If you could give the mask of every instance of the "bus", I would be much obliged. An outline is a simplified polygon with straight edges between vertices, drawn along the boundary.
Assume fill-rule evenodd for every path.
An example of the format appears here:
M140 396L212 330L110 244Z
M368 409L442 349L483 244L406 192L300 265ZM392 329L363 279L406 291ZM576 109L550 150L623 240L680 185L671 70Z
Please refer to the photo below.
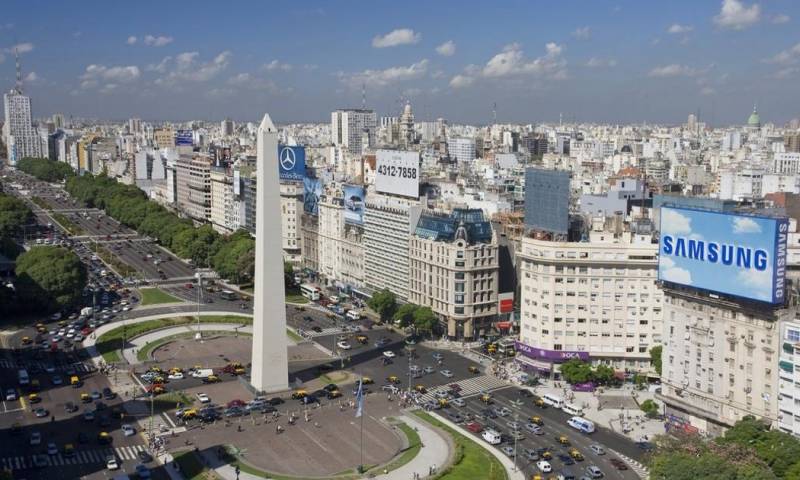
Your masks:
M568 425L575 429L587 434L592 433L596 430L593 422L578 416L574 416L567 421Z
M306 298L312 301L319 301L321 292L319 288L313 285L307 284L302 284L300 287L301 294Z
M543 401L548 405L552 407L560 409L564 406L564 402L562 398L558 396L550 394L544 394L542 397Z
M567 403L562 406L562 411L563 411L569 415L574 416L582 416L583 412L581 407L573 404L572 404Z
M509 356L513 356L515 353L515 340L512 338L506 338L498 341L497 344L497 352L502 355Z
M233 301L231 300L235 300L238 298L236 294L232 291L226 290L222 290L224 291L220 292L220 297L226 300Z

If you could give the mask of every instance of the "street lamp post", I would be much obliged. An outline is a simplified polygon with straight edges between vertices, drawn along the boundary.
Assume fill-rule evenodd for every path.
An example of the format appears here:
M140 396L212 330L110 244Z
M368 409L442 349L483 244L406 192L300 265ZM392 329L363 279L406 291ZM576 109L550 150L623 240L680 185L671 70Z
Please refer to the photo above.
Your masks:
M198 281L197 296L197 331L195 337L198 340L203 341L202 333L200 327L200 312L202 297L202 276L200 272L194 273Z

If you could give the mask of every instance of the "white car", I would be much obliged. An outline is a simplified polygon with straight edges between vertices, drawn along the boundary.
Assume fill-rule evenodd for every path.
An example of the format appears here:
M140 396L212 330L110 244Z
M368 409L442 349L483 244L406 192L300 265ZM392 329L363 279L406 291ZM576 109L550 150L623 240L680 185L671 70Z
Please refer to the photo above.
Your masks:
M11 388L10 388L6 390L5 400L8 401L13 401L17 400L17 393L15 389Z
M30 438L30 445L33 446L40 445L42 440L42 436L40 432L32 432Z
M202 403L208 403L211 401L209 396L207 394L203 393L197 393L196 396L199 402Z
M351 349L351 347L349 343L345 341L341 341L337 343L337 347L343 350L347 350Z
M536 465L539 470L543 473L550 473L552 470L551 464L548 461L544 460L539 460Z
M392 351L388 350L383 352L383 356L387 358L395 358L396 356L396 354Z
M107 459L106 466L108 470L115 470L119 469L119 464L114 456L109 456Z
M47 454L50 455L57 455L59 452L57 447L55 443L53 442L49 442L47 446Z
M121 427L122 433L123 431L124 436L133 436L136 432L136 430L129 424L123 424Z
M181 372L177 372L170 374L166 377L170 380L181 380L185 378L183 373Z
M447 378L451 378L455 375L449 370L443 370L439 372L445 377Z

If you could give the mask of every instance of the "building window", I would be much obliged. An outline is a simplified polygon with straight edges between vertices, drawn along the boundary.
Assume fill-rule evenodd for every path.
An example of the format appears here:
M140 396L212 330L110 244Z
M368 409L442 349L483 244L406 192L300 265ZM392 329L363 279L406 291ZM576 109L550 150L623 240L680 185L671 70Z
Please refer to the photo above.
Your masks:
M554 344L553 346L553 350L557 351L561 351L562 349L562 345L560 344Z
M462 294L459 294L455 295L455 303L458 304L463 304L464 302L464 295Z
M463 280L465 277L465 273L463 272L456 272L455 275L455 279L459 280Z
M464 314L464 307L455 307L454 312L455 310L455 314Z
M786 339L792 342L800 342L800 330L788 329L787 328Z

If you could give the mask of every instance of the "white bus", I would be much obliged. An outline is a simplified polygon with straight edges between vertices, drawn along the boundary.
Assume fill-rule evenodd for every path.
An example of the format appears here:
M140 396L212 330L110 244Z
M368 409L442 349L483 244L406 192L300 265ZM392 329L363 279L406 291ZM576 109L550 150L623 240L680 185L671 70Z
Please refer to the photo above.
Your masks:
M564 402L562 398L558 396L550 394L546 394L542 396L543 401L548 405L552 407L560 409L564 406Z
M576 405L568 403L567 403L563 405L561 409L566 413L572 416L582 416L583 414L582 408Z
M24 386L24 385L28 385L30 382L30 378L28 372L24 369L20 369L18 372L18 377L19 385Z
M590 421L578 416L574 416L567 421L568 425L584 433L594 433L595 429L594 423Z
M312 301L318 301L320 298L320 289L314 285L306 284L302 284L300 287L301 294L306 298Z
M492 429L487 429L482 432L482 438L488 443L492 445L497 445L502 442L502 438L500 434L496 431Z

